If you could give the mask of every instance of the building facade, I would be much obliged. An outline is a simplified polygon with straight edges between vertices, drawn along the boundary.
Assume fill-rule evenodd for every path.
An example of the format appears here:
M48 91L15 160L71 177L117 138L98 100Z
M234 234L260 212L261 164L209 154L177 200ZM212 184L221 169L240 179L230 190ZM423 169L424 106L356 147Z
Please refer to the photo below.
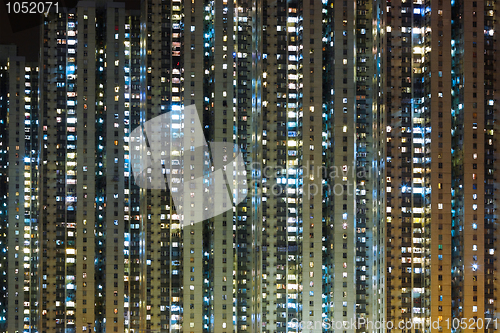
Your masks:
M262 332L422 332L455 330L462 317L468 325L463 331L496 330L497 283L496 176L497 51L497 1L421 1L217 0L212 2L144 0L136 13L112 1L80 1L76 7L47 16L41 29L42 44L39 67L24 63L11 46L0 48L0 219L1 278L0 331L34 332ZM149 152L159 164L144 169L148 187L132 176L147 160L134 161L135 130L145 128L167 113L173 122L161 125L161 138L148 138ZM234 192L220 186L194 188L181 202L174 200L181 185L208 173L242 153L247 169L225 168L225 182L236 186ZM198 222L198 215L231 197L246 199L214 217ZM204 139L210 144L221 144L221 156L213 150L200 155L197 148ZM203 138L190 124L202 123ZM170 180L164 190L152 185Z
M123 4L108 2L79 2L76 8L48 15L41 29L42 43L40 69L40 152L39 175L41 192L39 198L40 249L38 310L40 317L37 330L41 332L78 332L94 330L104 332L123 332L127 324L125 320L129 314L129 285L128 273L130 261L127 242L129 242L129 180L126 169L126 140L131 116L125 106L130 105L131 66L129 54L133 51L131 43L127 44L130 34L130 19L126 16Z
M16 46L2 46L0 48L0 113L0 169L1 203L0 214L1 222L0 245L2 253L1 261L2 269L1 281L2 294L0 302L0 328L5 331L8 329L20 331L38 325L39 301L38 297L39 261L39 219L37 214L39 194L38 190L39 138L37 128L39 119L38 100L38 68L36 64L27 63L23 57L17 56Z

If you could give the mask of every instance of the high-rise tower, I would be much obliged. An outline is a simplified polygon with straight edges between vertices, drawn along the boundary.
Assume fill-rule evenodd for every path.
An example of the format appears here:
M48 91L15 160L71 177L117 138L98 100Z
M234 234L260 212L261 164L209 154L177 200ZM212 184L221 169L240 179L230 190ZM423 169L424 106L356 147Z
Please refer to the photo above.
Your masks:
M0 279L2 294L0 298L0 327L1 331L14 330L22 331L30 327L38 328L38 292L39 288L38 283L40 277L38 268L39 260L39 221L37 213L38 206L38 184L37 180L39 163L38 110L38 67L25 61L24 57L19 57L15 46L2 46L0 48L0 215L0 244L2 273Z
M376 321L384 315L384 296L385 290L383 266L385 249L384 245L385 229L381 221L385 213L382 208L383 186L380 175L383 165L381 139L385 135L381 131L384 121L381 110L377 104L377 43L380 31L372 26L372 19L377 13L377 5L369 2L330 1L323 4L323 93L322 100L324 125L323 136L323 159L326 172L324 176L325 191L323 195L324 279L324 316L336 324L348 321L347 332L373 330L361 324L353 327L351 320Z
M141 60L141 123L168 112L181 123L193 114L183 114L193 104L202 124L207 142L219 142L225 145L223 160L231 161L234 156L235 144L249 163L259 159L259 140L263 139L256 129L260 124L260 109L255 98L256 61L260 55L252 51L257 43L251 35L257 30L255 13L249 10L247 4L238 7L233 2L221 1L214 3L144 1L142 8L143 29L141 42L144 47ZM258 185L253 196L249 187L246 201L233 208L228 206L227 211L204 222L193 223L193 216L177 214L171 194L175 186L164 191L141 188L141 226L143 234L142 283L141 289L143 300L141 311L141 328L199 332L208 331L257 331L261 318L259 306L262 296L260 286L261 272L259 265L261 247L253 241L261 230ZM166 146L160 154L165 156L167 172L175 183L195 178L203 158L195 154L195 137L189 147ZM165 129L166 140L181 137L190 138L189 128L173 127ZM226 174L229 182L250 182L253 176L249 168L246 174ZM214 193L204 192L202 208L224 198L217 198ZM191 200L186 196L184 205L194 208L197 192L193 189Z
M397 323L402 320L420 324L420 329L457 329L461 320L468 324L461 324L464 330L484 329L489 319L494 318L495 296L495 220L495 127L497 74L495 48L496 20L495 1L454 1L420 2L394 1L383 5L378 16L381 36L379 40L381 81L379 106L384 110L387 138L385 175L386 179L387 267L387 319ZM494 329L492 321L487 329Z
M129 301L130 279L130 261L129 176L127 169L127 138L131 116L129 108L135 97L133 70L132 52L138 53L130 40L134 30L130 25L135 22L126 17L124 5L110 1L94 2L81 1L76 8L68 10L62 7L59 13L51 13L45 20L41 30L42 45L40 68L40 132L41 140L39 173L40 181L39 212L40 261L38 272L40 279L39 308L41 332L122 331L127 328L128 311L134 311Z

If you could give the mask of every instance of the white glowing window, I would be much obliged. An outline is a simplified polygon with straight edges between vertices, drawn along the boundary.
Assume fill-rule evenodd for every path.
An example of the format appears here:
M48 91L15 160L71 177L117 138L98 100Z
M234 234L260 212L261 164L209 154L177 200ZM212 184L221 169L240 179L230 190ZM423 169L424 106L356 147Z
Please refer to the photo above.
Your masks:
M473 252L474 251L477 251L477 246L475 243L472 247Z
M438 209L443 209L443 204L442 203L438 203Z

